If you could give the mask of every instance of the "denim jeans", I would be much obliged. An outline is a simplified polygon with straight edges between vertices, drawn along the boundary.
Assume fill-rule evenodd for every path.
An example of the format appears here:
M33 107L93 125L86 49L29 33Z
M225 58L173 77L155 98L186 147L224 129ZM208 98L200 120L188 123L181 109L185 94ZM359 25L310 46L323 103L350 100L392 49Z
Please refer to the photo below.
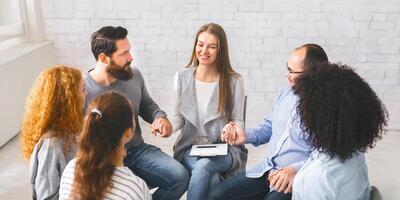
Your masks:
M219 174L229 170L232 164L232 156L228 151L228 155L224 156L206 157L190 157L189 155L191 148L185 151L182 163L191 174L187 195L187 200L202 200L206 199L210 188L219 183Z
M144 143L136 147L127 150L127 155L124 160L124 164L132 170L135 174L141 178L151 187L159 187L153 195L153 200L179 200L186 190L189 182L189 173L180 163L154 146L149 144Z
M269 192L269 182L267 178L269 172L266 172L262 177L258 178L250 178L246 177L245 171L244 171L226 179L211 189L210 188L210 193L207 199L212 200L274 200L291 200L291 194L286 194L279 192L275 191Z

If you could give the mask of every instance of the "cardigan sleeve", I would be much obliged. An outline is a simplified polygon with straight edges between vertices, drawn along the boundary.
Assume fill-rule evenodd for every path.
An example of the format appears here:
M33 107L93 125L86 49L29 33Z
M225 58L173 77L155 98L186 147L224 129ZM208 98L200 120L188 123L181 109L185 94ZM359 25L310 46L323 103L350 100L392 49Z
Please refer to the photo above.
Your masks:
M237 79L237 80L234 92L233 103L233 107L231 115L231 119L230 121L238 123L244 130L243 114L244 116L244 99L245 95L244 86L244 82L243 77L241 77Z
M174 114L171 121L172 123L173 129L173 133L174 133L180 130L184 125L184 120L183 116L180 112L179 108L180 100L180 91L181 87L179 83L179 72L177 72L174 77L174 81L173 85L174 91Z

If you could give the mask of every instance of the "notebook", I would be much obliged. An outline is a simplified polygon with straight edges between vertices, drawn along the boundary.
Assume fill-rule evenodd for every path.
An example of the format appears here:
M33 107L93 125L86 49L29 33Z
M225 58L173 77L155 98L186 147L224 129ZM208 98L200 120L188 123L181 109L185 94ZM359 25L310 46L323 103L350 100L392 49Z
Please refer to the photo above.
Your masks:
M193 145L191 151L189 155L191 156L204 157L220 156L227 155L228 151L228 144L224 143L220 144L209 144L197 145Z

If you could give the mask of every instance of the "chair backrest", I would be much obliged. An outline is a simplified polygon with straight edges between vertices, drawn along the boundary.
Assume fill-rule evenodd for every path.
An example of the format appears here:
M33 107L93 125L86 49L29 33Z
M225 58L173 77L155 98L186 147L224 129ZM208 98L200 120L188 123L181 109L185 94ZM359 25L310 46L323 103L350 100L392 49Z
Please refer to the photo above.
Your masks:
M247 107L247 95L245 95L244 98L243 113L243 122L245 128L246 126L246 113L247 109L246 111Z
M383 198L377 187L373 186L371 186L370 197L371 200L382 200Z

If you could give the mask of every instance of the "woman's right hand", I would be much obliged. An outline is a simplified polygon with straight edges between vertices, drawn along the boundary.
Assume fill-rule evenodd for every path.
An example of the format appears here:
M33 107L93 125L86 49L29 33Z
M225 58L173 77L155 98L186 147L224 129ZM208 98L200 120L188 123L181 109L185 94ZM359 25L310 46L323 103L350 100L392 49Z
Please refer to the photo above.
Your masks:
M235 144L235 145L240 144L244 144L246 140L246 137L244 129L238 124L234 122L230 122L222 129L221 138L222 141L232 145Z

